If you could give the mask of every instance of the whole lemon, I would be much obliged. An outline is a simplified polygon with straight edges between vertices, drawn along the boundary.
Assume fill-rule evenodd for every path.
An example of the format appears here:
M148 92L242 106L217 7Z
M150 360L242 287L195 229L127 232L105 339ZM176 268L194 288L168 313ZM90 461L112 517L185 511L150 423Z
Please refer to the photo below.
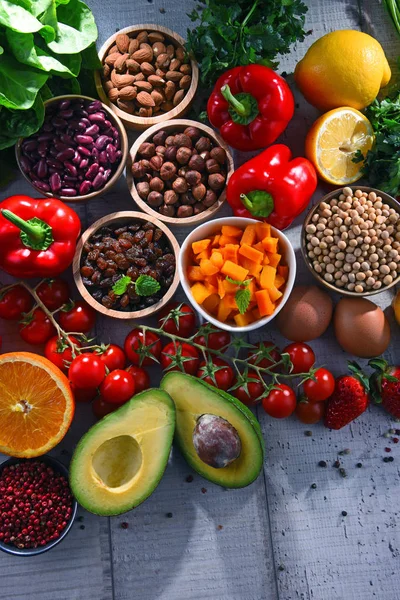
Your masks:
M297 85L307 101L322 111L326 111L339 107L346 106L361 110L370 104L376 97L381 87L386 86L391 78L391 71L383 50L378 41L367 34L356 30L338 30L327 34L317 40L308 50L304 57L297 65L295 71L295 80Z

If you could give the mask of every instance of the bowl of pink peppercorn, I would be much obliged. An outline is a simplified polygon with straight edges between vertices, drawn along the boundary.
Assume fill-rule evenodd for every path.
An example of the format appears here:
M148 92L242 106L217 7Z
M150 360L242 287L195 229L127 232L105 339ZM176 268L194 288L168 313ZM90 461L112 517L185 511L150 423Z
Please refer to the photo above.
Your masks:
M21 172L33 187L43 196L55 197L67 202L82 202L93 198L110 190L121 175L125 166L128 152L128 141L126 132L121 120L113 113L109 107L97 100L89 97L76 95L67 95L53 98L45 102L45 114L44 121L39 131L26 138L19 139L16 145L16 159Z
M46 552L63 540L72 527L77 511L77 503L73 496L68 483L68 469L59 461L49 456L45 455L38 458L26 460L18 458L11 458L0 464L0 550L13 555L22 556L32 556Z

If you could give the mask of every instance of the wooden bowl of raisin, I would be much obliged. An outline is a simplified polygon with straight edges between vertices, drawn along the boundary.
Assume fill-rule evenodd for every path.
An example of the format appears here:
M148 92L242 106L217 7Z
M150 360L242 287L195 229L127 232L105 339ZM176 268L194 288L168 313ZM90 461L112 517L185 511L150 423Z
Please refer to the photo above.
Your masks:
M78 243L73 263L73 271L75 282L82 297L97 311L108 316L121 319L135 319L147 317L159 311L173 296L179 284L177 262L180 248L176 238L164 224L150 215L132 211L124 211L111 214L98 220L83 233Z

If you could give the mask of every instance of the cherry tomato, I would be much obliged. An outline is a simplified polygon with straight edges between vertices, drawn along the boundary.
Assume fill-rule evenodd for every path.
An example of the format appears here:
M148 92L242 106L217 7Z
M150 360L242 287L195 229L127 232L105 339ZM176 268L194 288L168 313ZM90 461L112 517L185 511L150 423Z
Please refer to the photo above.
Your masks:
M188 374L192 375L196 375L199 365L199 354L196 348L185 342L176 342L176 348L174 343L172 342L164 347L161 354L161 365L163 370L174 371L183 371Z
M231 336L229 332L218 329L215 327L213 327L213 332L209 333L207 337L201 334L196 336L194 339L195 342L200 345L213 350L220 350L225 347L228 347L231 341Z
M100 419L118 409L118 405L109 403L105 401L101 396L98 396L92 404L92 409L95 416Z
M153 365L157 363L160 357L162 346L160 337L156 334L147 330L144 334L141 329L133 329L127 336L124 343L124 347L125 353L128 358L134 365L143 366Z
M98 394L98 388L88 388L84 389L78 388L72 383L70 381L70 385L74 396L75 401L81 403L90 403Z
M71 382L78 388L85 389L98 387L104 379L106 374L105 365L95 353L83 353L73 359L73 360L70 366L68 374Z
M274 389L271 390L262 400L262 405L265 412L269 415L275 418L285 418L291 415L296 410L296 395L292 388L291 388L285 384L276 384Z
M56 278L58 279L51 279L45 280L37 287L37 293L40 299L49 310L54 311L58 309L69 301L70 295L70 291L68 283L62 279Z
M66 341L61 339L56 335L49 339L46 344L44 351L45 357L63 371L67 372L69 368L69 363L72 362L72 350L70 346ZM73 336L69 336L69 338L76 346L81 347L81 344L78 339Z
M277 346L271 341L263 341L256 344L258 351L250 349L248 353L249 363L254 364L262 368L269 368L281 359L281 354ZM271 357L271 360L266 357L260 360L259 351L263 349L263 347L269 350L269 353Z
M36 308L32 314L28 323L20 323L19 328L19 332L22 339L26 342L33 345L38 345L45 344L51 337L55 335L56 331L54 327L49 319L41 308Z
M119 369L124 369L126 362L126 357L124 352L122 348L117 345L111 344L106 347L105 351L97 354L100 359L105 365L109 372Z
M316 380L308 379L304 382L303 387L305 395L310 402L320 402L329 398L333 393L335 386L335 379L331 372L324 368L320 368L315 372L314 376Z
M249 372L248 375L252 381L248 382L247 388L243 385L231 392L233 395L244 404L251 407L256 406L259 402L262 395L265 391L264 385L261 381L256 372Z
M313 402L302 399L297 405L295 413L299 421L305 424L313 424L319 422L323 418L325 410L325 405L321 402Z
M100 386L100 393L105 402L121 405L130 399L135 394L135 382L132 374L124 370L119 369L108 373Z
M135 365L129 365L126 370L129 373L133 376L135 383L135 394L142 392L150 387L150 377L146 370L142 368Z
M212 358L212 364L209 368L205 361L201 362L196 376L211 385L220 389L226 391L232 386L234 379L234 373L232 367L226 362L218 357ZM215 382L212 376L212 373L215 367L221 367L214 372Z
M22 317L22 313L28 313L33 306L33 298L29 292L22 285L17 285L4 293L4 294L0 296L0 318L8 320L20 320Z
M161 327L165 332L182 337L190 337L193 333L196 326L196 317L194 311L188 304L175 302L169 304L160 312L160 316L158 320L160 329ZM171 313L171 317L167 318L168 313Z
M61 311L59 314L59 322L63 330L69 332L87 333L92 329L95 323L96 313L85 301L78 301L73 304L72 308L66 311Z
M288 353L293 364L293 368L292 373L304 373L309 371L315 362L315 355L311 347L305 343L299 342L294 342L285 347L283 350L284 353Z

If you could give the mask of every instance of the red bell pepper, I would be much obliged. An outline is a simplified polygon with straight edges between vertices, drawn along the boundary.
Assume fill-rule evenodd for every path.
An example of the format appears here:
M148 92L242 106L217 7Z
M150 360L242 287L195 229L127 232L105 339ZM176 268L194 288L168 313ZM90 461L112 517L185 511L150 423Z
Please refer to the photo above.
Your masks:
M220 130L221 135L230 146L239 150L248 151L260 149L272 144L285 129L293 116L294 110L294 100L292 92L284 79L268 67L256 64L245 66L239 66L228 71L218 79L208 101L207 108L208 117L212 125Z
M306 208L317 185L317 177L315 169L311 162L305 158L299 157L293 159L290 149L286 145L278 144L270 147L238 168L230 178L227 188L227 199L233 210L235 216L262 219L279 229L285 229Z
M0 267L9 274L19 278L38 277L43 278L54 277L64 271L71 263L75 254L76 241L80 233L80 221L78 215L61 201L53 198L43 199L33 199L27 196L17 195L8 198L0 204Z

